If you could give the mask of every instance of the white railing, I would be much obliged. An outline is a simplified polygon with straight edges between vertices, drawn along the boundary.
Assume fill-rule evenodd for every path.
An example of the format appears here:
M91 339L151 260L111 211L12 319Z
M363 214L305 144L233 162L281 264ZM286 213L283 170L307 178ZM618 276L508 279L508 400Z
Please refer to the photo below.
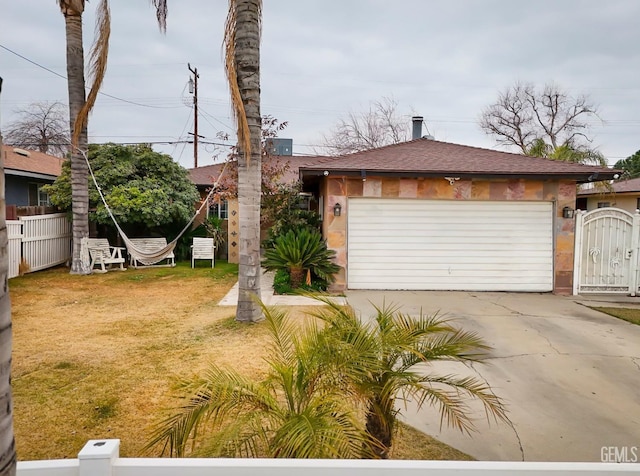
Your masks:
M308 476L323 476L327 474L334 476L407 476L431 474L439 476L559 476L580 475L599 476L629 474L640 475L640 464L628 463L582 463L435 461L369 460L324 460L193 458L184 459L152 458L119 458L119 439L107 440L90 440L80 452L77 459L22 462L18 463L17 476L212 476L297 476L301 474Z
M20 262L24 261L30 271L36 271L52 267L65 262L71 257L71 225L65 213L39 215L21 217L17 220L7 221L9 240L9 279L18 275Z

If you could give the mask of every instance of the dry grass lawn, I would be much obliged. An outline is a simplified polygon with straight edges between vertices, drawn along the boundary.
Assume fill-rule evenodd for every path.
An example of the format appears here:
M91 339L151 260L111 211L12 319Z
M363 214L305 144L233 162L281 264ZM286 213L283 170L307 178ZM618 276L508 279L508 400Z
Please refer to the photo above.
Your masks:
M592 307L592 309L602 312L626 321L640 326L640 309L632 308L603 307Z
M13 378L15 429L19 460L74 458L87 440L94 438L120 438L122 456L143 456L141 449L147 441L151 424L177 401L170 387L175 378L200 372L211 362L232 367L253 376L264 373L265 367L262 357L267 335L264 325L242 325L234 322L234 308L216 306L236 280L238 267L221 262L213 269L200 267L193 270L183 262L175 268L157 268L73 277L63 268L38 272L10 280L13 321ZM401 428L394 457L408 459L470 459L466 455L408 427ZM291 308L292 319L307 319L303 308Z

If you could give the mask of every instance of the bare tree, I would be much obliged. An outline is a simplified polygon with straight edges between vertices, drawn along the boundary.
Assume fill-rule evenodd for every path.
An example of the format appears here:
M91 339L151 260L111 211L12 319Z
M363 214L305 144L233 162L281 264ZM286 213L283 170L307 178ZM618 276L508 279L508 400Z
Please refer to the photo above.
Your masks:
M28 148L37 148L40 152L65 158L70 143L69 122L64 105L59 102L37 102L31 104L26 108L14 110L19 117L5 127L5 142L14 146Z
M541 144L546 144L553 150L565 147L576 149L583 149L591 143L591 139L587 136L590 127L589 120L598 117L597 107L591 103L588 97L584 95L573 97L554 84L548 84L540 91L531 83L522 83L518 82L499 94L498 100L483 111L479 121L480 127L489 135L496 137L498 144L518 147L523 153L531 155L531 151L540 149Z
M371 102L368 111L360 113L350 112L346 118L341 119L328 135L323 135L323 144L325 148L329 149L329 153L337 155L356 152L401 142L408 140L410 136L410 120L397 113L398 104L394 98L384 97L380 100Z

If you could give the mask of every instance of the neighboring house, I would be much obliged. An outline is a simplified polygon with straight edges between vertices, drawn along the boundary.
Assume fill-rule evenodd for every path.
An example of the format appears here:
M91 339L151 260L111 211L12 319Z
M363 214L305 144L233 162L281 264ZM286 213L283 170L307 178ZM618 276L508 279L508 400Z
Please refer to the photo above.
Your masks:
M42 186L53 183L57 177L61 174L63 159L36 151L17 148L7 145L2 145L2 151L4 162L5 186L5 194L7 207L15 206L19 207L28 206L50 206L48 195L42 191Z
M237 263L239 258L238 251L239 244L237 240L239 229L239 224L237 220L238 207L237 200L221 201L210 204L196 221L201 223L208 216L215 215L224 220L223 226L227 231L227 258L229 262ZM279 155L272 158L287 166L285 173L280 179L280 183L296 183L299 179L299 171L300 167L327 160L326 156L301 156ZM190 178L197 187L203 200L206 197L211 186L218 178L223 171L224 163L189 169ZM291 141L287 139L283 146L280 142L276 143L279 148L286 147L291 151Z
M620 171L453 144L421 138L410 141L335 158L326 158L299 167L304 190L316 193L323 219L323 232L329 247L337 253L336 262L342 267L331 290L358 289L379 289L552 292L566 294L572 293L575 220L562 215L570 215L576 204L576 184L587 182L597 173L600 180L609 180Z
M225 164L221 163L217 164L188 169L190 179L196 186L201 196L201 200L206 197L211 186L219 176ZM223 219L228 219L228 214L227 203L222 204L218 204L205 208L204 212L198 221L202 221L206 217L213 213Z
M579 190L576 203L576 208L583 210L590 211L597 208L612 207L621 208L633 214L640 206L640 178L633 179L615 182L607 189L591 188Z

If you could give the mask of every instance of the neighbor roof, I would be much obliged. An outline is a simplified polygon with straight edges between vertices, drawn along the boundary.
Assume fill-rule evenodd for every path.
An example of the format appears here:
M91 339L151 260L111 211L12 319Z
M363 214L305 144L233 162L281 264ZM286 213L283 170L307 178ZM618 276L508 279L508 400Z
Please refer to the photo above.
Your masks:
M582 182L613 179L614 174L622 172L603 167L564 162L529 156L437 141L425 138L410 141L346 155L335 158L328 158L318 162L300 167L302 175L317 175L324 172L352 175L369 174L405 176L453 176L465 178L478 177L493 177L548 178L565 178Z
M271 161L279 161L288 164L288 167L280 181L283 183L291 183L299 180L299 169L304 166L312 165L330 158L325 156L272 156ZM221 163L189 169L190 180L198 186L209 186L215 181L221 172L224 164Z
M604 191L605 194L612 193L640 193L640 178L636 178L612 183L608 189ZM577 191L579 195L603 195L603 190L595 188L590 189L586 189Z
M210 186L216 179L220 173L224 164L216 164L194 168L188 169L190 179L195 185L200 186Z
M4 164L5 174L16 175L38 178L54 179L60 175L62 170L62 164L66 159L56 157L37 151L23 149L3 144L2 149Z

